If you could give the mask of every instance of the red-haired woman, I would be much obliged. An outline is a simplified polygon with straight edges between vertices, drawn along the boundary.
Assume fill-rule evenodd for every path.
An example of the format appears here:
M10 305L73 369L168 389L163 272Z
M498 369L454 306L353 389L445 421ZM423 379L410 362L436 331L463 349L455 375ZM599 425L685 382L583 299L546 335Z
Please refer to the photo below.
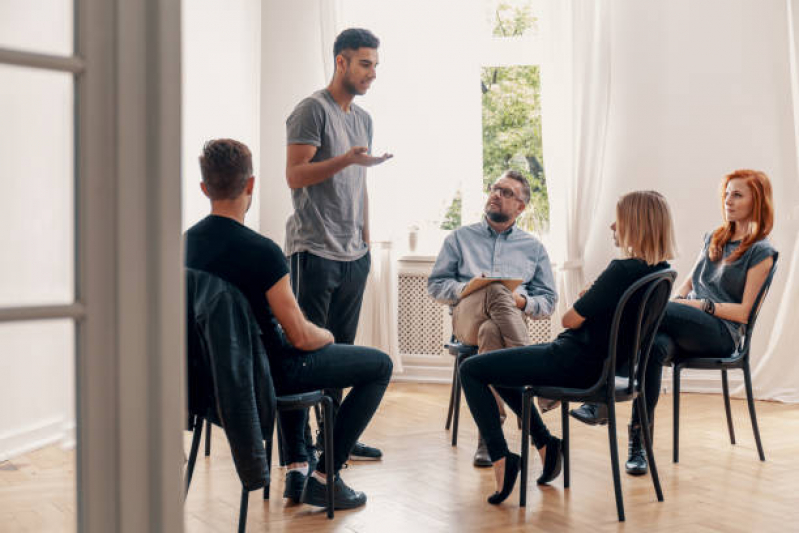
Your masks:
M645 394L649 422L653 421L661 383L662 364L669 364L677 350L684 357L729 357L742 340L750 311L756 297L771 269L776 251L767 238L772 229L774 216L771 183L763 172L751 170L738 170L724 177L721 188L722 225L705 235L702 249L691 274L679 288L672 302L668 304L666 313L655 338L645 380ZM641 437L638 413L634 407L629 432L629 456L625 468L630 475L641 475L647 472L647 460ZM587 404L571 412L574 417L589 424L605 423L608 417L598 406Z

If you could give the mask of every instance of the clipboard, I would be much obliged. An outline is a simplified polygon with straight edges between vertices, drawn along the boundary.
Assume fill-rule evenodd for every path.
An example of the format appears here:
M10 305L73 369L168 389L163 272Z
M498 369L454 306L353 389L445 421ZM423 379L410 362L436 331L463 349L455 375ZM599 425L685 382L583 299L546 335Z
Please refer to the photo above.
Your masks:
M489 277L477 277L472 278L461 294L459 299L462 299L474 292L483 288L492 283L501 283L507 287L512 292L520 285L523 283L523 279L519 278Z

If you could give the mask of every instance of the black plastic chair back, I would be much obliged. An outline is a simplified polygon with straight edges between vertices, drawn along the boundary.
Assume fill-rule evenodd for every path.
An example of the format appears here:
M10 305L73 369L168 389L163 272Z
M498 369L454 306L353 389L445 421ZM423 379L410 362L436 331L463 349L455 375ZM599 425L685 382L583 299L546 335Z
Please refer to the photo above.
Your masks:
M745 334L742 342L737 352L732 359L744 358L749 359L751 338L755 323L757 319L763 303L772 283L775 274L777 269L778 251L773 254L773 263L769 273L758 293L750 311L747 323L745 327Z
M632 396L635 386L640 390L649 353L657 330L662 320L676 274L673 269L665 269L647 275L634 282L622 295L617 304L612 321L608 347L608 354L604 364L602 373L594 386L585 391L585 395L594 395L603 400L615 396L615 373L619 362L626 363L629 370L630 377L626 392ZM632 340L623 344L625 350L619 350L621 337Z

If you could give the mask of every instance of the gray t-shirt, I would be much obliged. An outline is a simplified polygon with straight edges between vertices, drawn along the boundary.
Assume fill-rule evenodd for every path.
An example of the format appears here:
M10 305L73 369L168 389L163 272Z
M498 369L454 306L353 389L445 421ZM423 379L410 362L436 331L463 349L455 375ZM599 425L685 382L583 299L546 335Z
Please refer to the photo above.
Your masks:
M742 303L746 279L749 269L775 254L776 250L766 238L754 243L742 256L732 263L723 263L725 259L740 246L741 241L733 241L726 244L723 251L723 259L716 262L710 260L707 253L712 233L707 233L704 238L704 244L692 276L692 282L693 288L688 297L694 299L707 299L717 303ZM721 319L727 327L737 347L746 332L746 325L733 321Z
M288 256L297 252L306 251L327 259L342 261L354 261L367 253L367 246L363 238L364 220L364 200L366 192L366 168L358 165L351 165L325 181L306 187L291 190L294 212L287 221L285 252ZM354 146L367 146L371 152L372 132L372 121L367 111L352 103L349 112L344 112L326 88L322 89L300 102L287 119L287 144L313 145L318 148L311 162L319 162L344 154Z

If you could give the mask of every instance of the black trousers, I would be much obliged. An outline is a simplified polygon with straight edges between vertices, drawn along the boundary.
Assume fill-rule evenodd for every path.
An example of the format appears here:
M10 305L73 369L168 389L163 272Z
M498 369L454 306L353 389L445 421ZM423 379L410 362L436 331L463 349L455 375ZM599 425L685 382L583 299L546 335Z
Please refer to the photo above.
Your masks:
M595 383L601 373L602 360L595 360L574 350L559 349L552 343L505 349L474 356L463 362L460 368L461 382L465 397L479 430L485 441L492 462L507 456L508 449L499 418L498 407L488 385L493 385L505 402L517 415L521 417L523 387L530 385L569 386L579 388L589 387ZM547 444L550 434L534 404L531 409L530 429L536 447L540 448Z
M648 418L651 424L654 420L654 412L659 399L662 377L662 366L671 364L677 351L681 357L730 357L735 347L734 342L725 324L721 320L698 309L676 302L668 302L666 312L654 340L645 376L645 396ZM635 426L640 425L637 403L633 403L631 423Z
M334 466L336 473L348 458L351 450L379 406L392 374L393 364L387 354L372 348L333 344L312 352L291 350L280 359L279 363L272 365L275 386L277 395L293 394L332 387L352 387L342 404L334 424ZM307 410L281 412L279 419L286 444L285 449L287 464L307 461L311 452L305 433L307 425ZM324 473L324 457L320 457L318 469Z
M367 278L371 265L371 252L354 261L338 261L326 259L308 252L297 252L290 256L290 277L292 289L300 307L308 320L318 326L329 330L333 334L336 344L354 344ZM342 402L343 392L341 388L328 388L323 391L333 399L333 414L335 419Z

